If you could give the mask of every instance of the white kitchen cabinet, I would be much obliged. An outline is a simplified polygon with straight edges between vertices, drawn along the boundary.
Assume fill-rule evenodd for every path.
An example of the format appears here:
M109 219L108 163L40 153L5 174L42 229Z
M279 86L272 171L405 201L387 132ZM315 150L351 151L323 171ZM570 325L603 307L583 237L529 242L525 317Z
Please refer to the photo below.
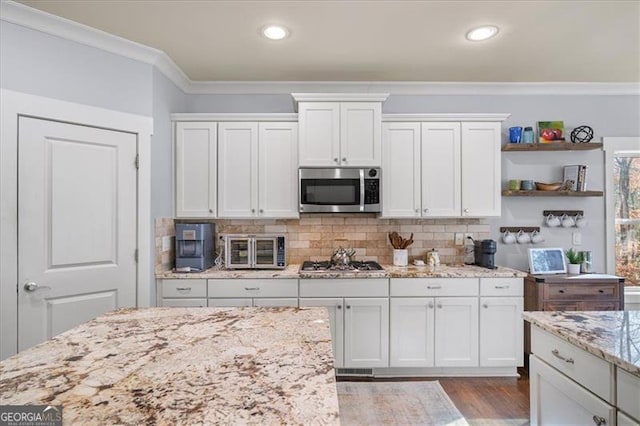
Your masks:
M202 307L207 306L207 302L206 295L207 291L205 279L164 279L157 281L156 291L157 301L157 306L162 307Z
M461 149L461 159L462 179L461 183L462 201L462 216L469 217L501 216L501 160L500 156L501 142L501 123L489 122L462 122L461 135L462 140Z
M237 218L285 218L298 216L297 201L297 125L293 123L263 122L220 122L218 126L219 136L219 195L218 204L220 217Z
M197 299L177 299L163 298L161 306L164 307L207 307L207 298Z
M381 166L381 102L299 102L298 112L300 133L299 146L300 159L299 164L304 167L354 167L359 166L366 167Z
M469 123L465 122L385 122L383 126L383 217L479 217L500 216L500 123L494 122Z
M216 217L217 159L217 123L205 122L178 122L175 126L175 137L176 143L175 147L176 189L176 218L207 218Z
M473 367L478 366L478 340L479 336L477 323L478 319L478 299L474 297L443 297L436 299L435 320L435 348L434 352L435 358L435 366L444 367Z
M523 297L480 297L480 366L487 367L494 367L523 365L523 322L522 318L523 306Z
M532 355L530 359L530 405L531 425L562 425L567 424L584 425L591 424L616 425L616 411L614 407L602 400L537 357Z
M388 279L300 279L300 306L325 306L329 308L334 346L335 368L360 368L389 367L388 355L389 347L389 320Z
M435 310L434 298L398 298L392 297L390 301L390 367L432 367L434 363L434 332Z

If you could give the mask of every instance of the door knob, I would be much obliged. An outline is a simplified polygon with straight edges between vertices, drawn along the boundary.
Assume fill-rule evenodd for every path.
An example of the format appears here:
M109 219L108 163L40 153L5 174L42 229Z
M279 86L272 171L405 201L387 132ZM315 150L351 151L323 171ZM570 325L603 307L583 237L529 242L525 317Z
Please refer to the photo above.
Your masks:
M50 287L48 286L39 286L37 283L33 282L26 282L24 286L24 290L28 292L34 292L39 289L50 289Z

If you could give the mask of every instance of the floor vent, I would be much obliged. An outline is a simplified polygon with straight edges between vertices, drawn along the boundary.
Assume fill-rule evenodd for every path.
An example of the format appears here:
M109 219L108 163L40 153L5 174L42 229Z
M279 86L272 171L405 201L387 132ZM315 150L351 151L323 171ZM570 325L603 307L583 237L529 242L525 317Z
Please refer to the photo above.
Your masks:
M340 368L336 369L336 376L364 376L373 377L373 370L364 368Z

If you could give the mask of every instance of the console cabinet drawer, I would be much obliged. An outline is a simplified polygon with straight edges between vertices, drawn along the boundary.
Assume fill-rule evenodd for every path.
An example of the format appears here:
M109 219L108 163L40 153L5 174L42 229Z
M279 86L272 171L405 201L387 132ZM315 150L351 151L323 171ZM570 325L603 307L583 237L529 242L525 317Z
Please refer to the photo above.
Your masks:
M579 284L546 284L544 291L544 299L548 300L552 299L556 300L561 299L616 299L619 297L617 284L602 284L586 285L577 283Z
M208 298L251 298L266 297L289 298L298 298L298 279L208 279Z
M207 296L206 279L164 279L162 282L162 298L206 298Z

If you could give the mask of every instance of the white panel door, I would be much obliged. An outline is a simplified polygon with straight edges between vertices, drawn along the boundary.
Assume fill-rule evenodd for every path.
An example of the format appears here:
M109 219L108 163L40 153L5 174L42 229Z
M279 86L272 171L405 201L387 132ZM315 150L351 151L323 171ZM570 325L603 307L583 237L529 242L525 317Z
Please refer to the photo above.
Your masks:
M114 308L136 306L136 196L137 174L135 163L137 140L133 134L31 118L19 118L18 253L18 349L23 350Z
M501 216L501 160L500 156L501 144L501 124L492 122L474 122L472 123L462 123L461 165L462 169L462 216L472 217Z
M382 179L383 217L420 217L421 199L421 160L420 155L421 147L420 123L399 123L391 122L382 124L383 132L383 162Z
M257 215L258 195L258 123L254 122L219 122L218 127L219 164L218 184L219 188L218 216L227 218L240 217L253 217Z
M298 200L298 123L289 123L265 122L259 124L259 139L258 144L259 160L258 164L259 174L258 192L259 196L259 216L267 218L295 218L299 217Z
M344 365L344 348L343 344L344 340L344 302L342 298L299 298L299 307L326 307L328 310L334 357L334 368L342 368Z
M389 331L389 303L387 298L349 298L345 300L344 321L345 326L344 337L344 367L351 368L388 367Z
M381 166L381 102L342 102L340 106L340 165L345 166L361 166L366 167Z
M202 122L177 122L176 128L176 217L216 217L217 141L217 124Z
M390 367L434 367L434 319L435 307L433 298L391 298L390 303Z
M461 173L460 150L461 141L460 130L460 123L439 122L424 122L422 126L422 215L426 217L456 217L461 215Z
M340 104L333 102L300 102L298 115L299 121L299 144L300 166L323 167L334 167L340 165Z
M436 299L435 326L435 367L478 367L478 299L474 297L443 297Z
M523 311L523 297L482 297L480 301L480 367L506 367L523 365L523 355L524 351L523 340L523 321L521 316Z

